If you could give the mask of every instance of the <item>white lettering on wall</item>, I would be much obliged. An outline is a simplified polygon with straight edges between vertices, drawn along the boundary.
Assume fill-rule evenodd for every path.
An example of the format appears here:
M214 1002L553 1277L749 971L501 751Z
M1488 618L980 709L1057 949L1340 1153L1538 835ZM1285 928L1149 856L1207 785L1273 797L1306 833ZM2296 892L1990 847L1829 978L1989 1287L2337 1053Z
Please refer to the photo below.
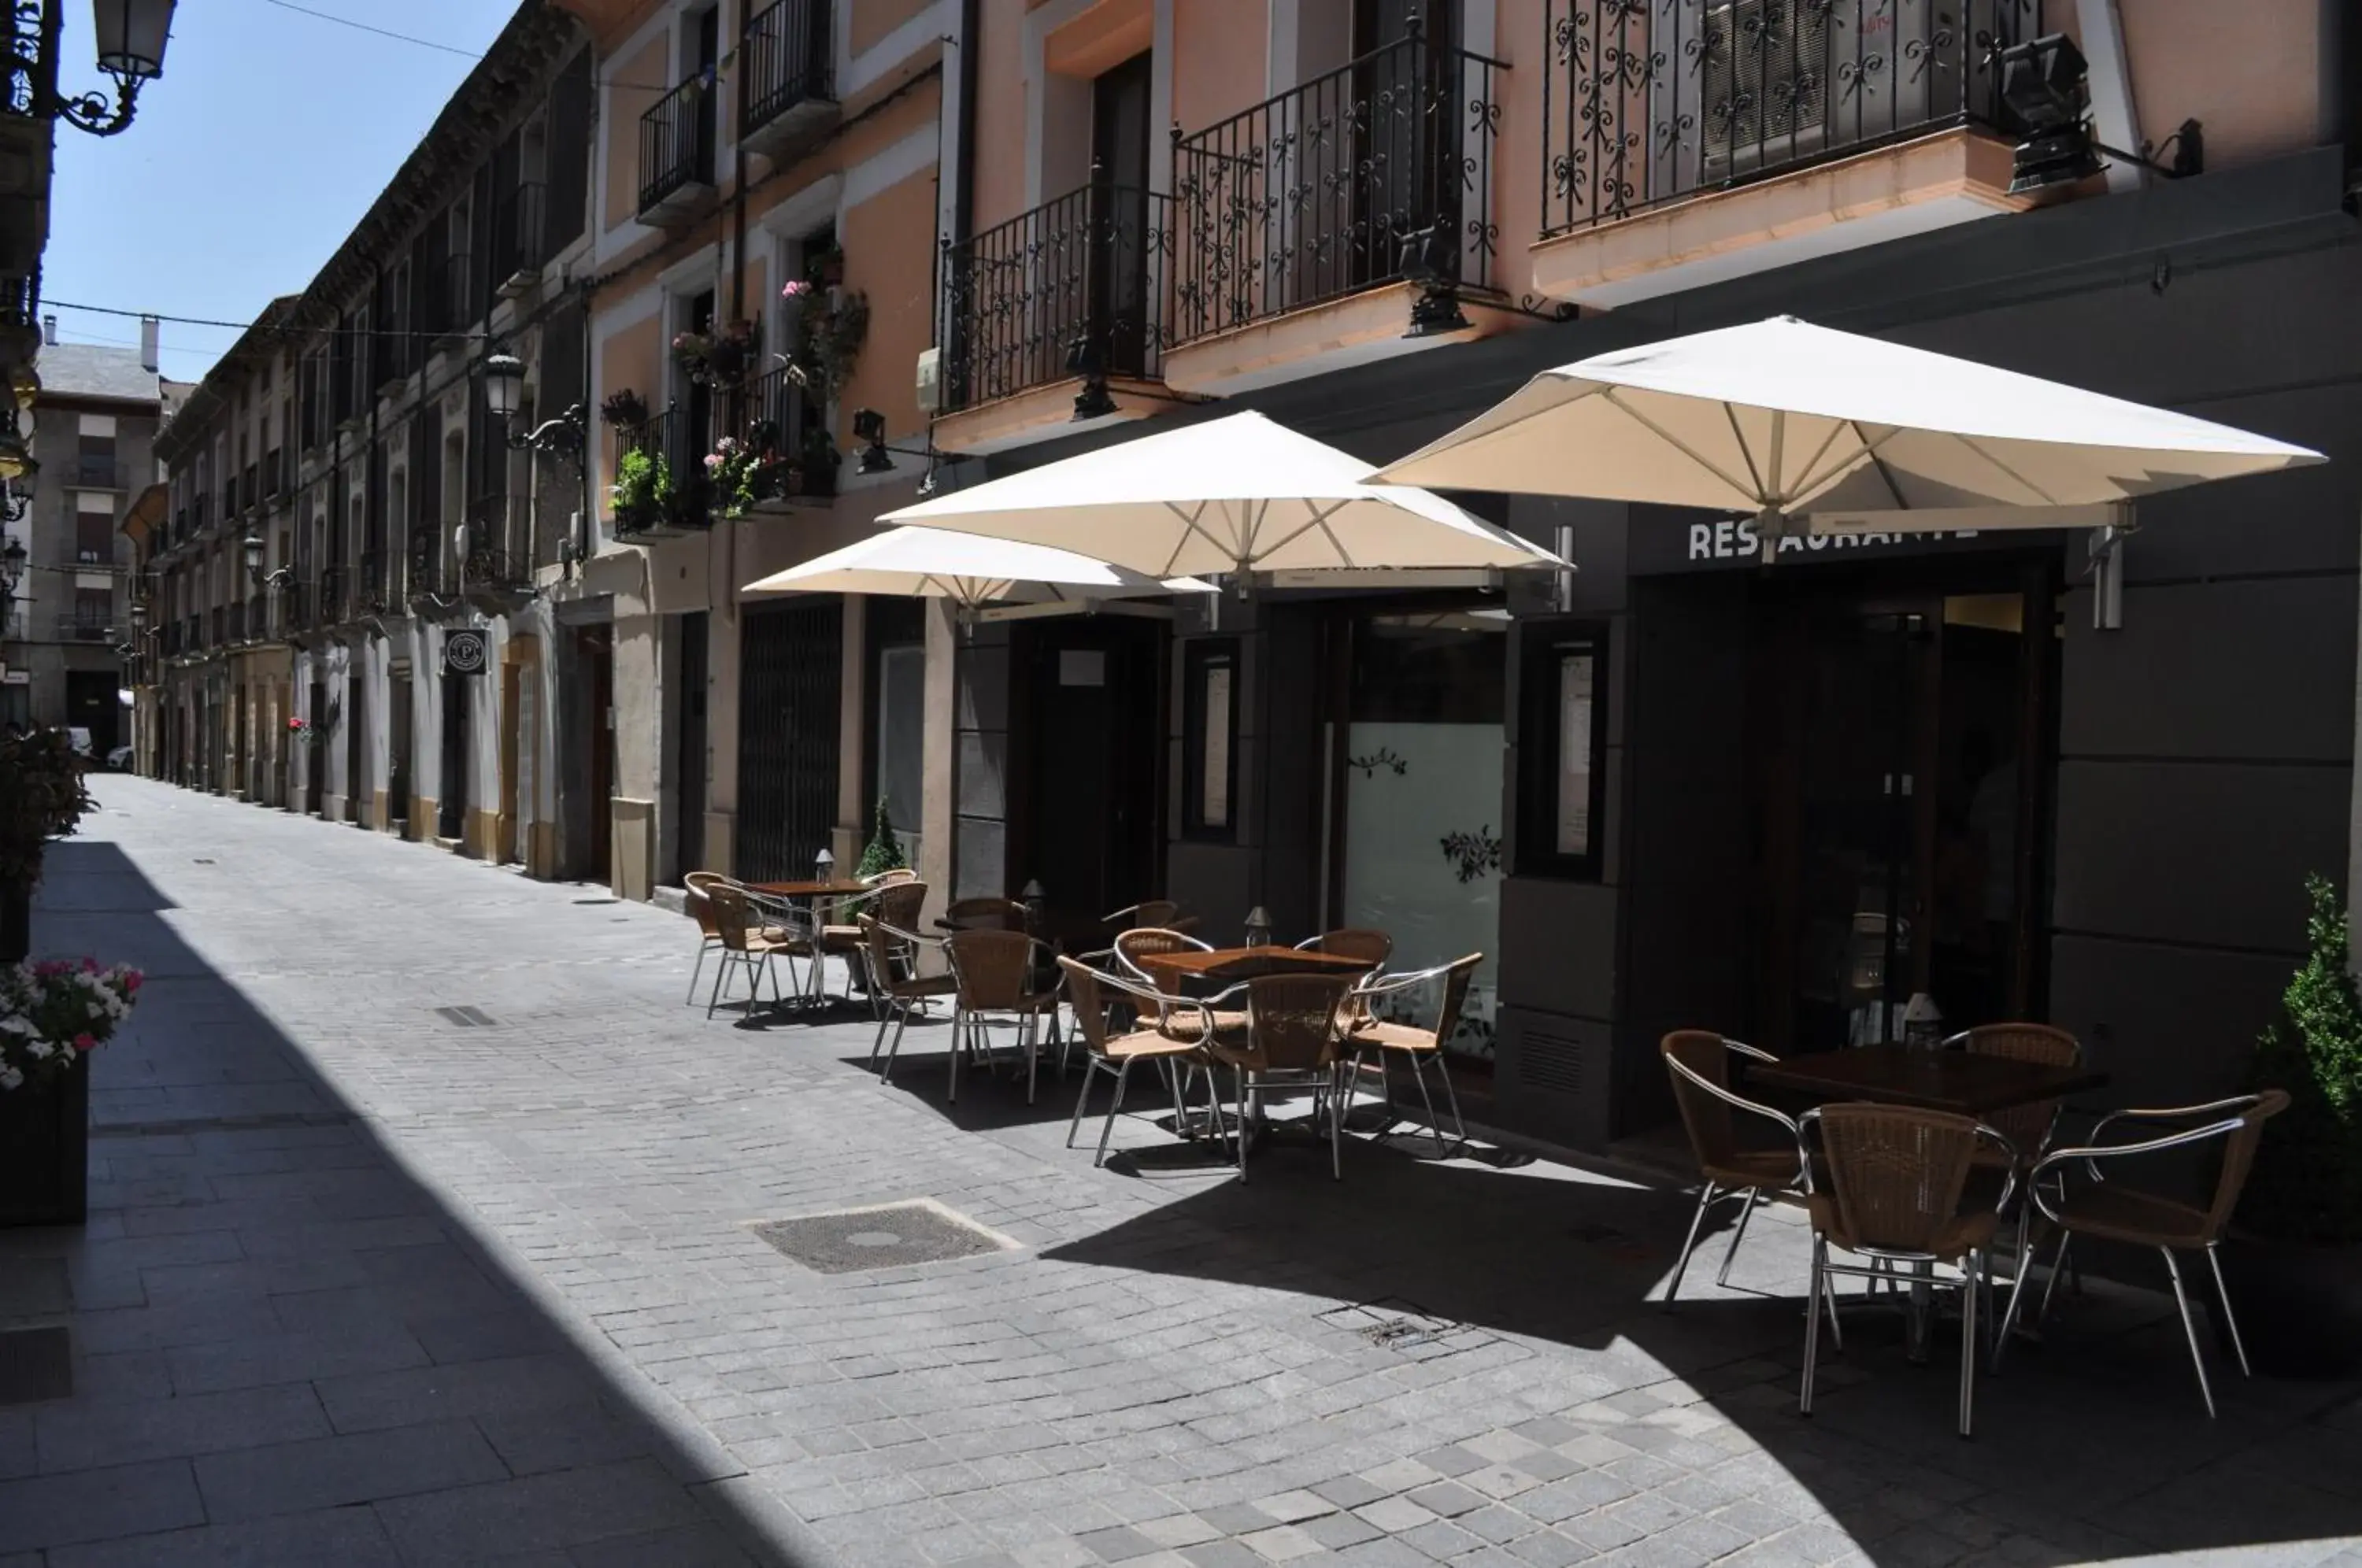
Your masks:
M1749 558L1760 556L1760 543L1752 517L1687 525L1687 558L1693 562ZM1975 538L1975 531L1935 532L1922 534L1874 532L1863 534L1781 537L1776 555L1783 557L1799 552L1813 555L1835 553L1873 546L1899 546L1952 538Z

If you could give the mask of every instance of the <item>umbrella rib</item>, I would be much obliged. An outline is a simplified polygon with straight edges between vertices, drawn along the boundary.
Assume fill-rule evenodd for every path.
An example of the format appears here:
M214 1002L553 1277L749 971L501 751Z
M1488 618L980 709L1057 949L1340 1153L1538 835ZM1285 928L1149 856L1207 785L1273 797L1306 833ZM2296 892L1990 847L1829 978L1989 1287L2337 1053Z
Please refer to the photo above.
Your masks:
M1992 465L2011 480L2037 496L2047 504L2055 505L2059 504L2053 495L2014 470L1982 447L1972 437L1963 435L1957 437L1966 447Z
M1750 504L1761 506L1767 500L1760 489L1751 491L1719 466L1683 442L1617 395L1615 387L1604 390L1603 396L1614 407L1729 486Z
M1758 494L1761 494L1764 487L1760 473L1757 468L1751 449L1736 417L1736 405L1725 400L1721 404L1740 454L1748 465L1749 474Z
M1256 553L1256 560L1275 553L1308 532L1317 529L1327 538L1342 564L1349 567L1354 563L1334 534L1327 525L1327 519L1344 508L1351 502L1341 500L1324 513L1307 501L1308 520L1301 526Z
M1168 577L1175 575L1175 568L1186 545L1188 535L1194 533L1205 538L1219 548L1222 547L1222 542L1205 530L1198 521L1209 502L1201 501L1194 512L1185 510L1178 504L1168 501L1164 503L1185 525L1184 534L1175 543L1164 569L1155 575Z
M1808 495L1824 476L1816 467L1832 446L1840 431L1852 422L1849 421L1841 424L1833 422L1824 440L1805 462L1798 466L1801 473L1808 477L1799 480L1790 493L1792 497ZM1836 473L1839 465L1829 469L1829 473Z
M1858 421L1847 420L1847 424L1861 445L1863 456L1867 457L1900 510L1910 510L1909 502L1901 490L1889 467L1878 454L1878 447L1901 433L1902 426L1892 427L1874 443L1864 435Z

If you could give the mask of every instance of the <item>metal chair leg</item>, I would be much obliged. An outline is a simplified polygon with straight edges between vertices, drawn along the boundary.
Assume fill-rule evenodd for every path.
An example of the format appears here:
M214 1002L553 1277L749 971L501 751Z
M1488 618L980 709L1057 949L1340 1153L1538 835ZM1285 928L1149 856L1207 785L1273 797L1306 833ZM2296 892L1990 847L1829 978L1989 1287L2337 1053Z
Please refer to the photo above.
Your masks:
M2160 1251L2166 1261L2202 1398L2211 1419L2217 1412L2191 1311L2177 1258L2171 1249L2160 1247Z
M1844 1349L1841 1326L1834 1287L1834 1275L1824 1270L1821 1275L1820 1299L1826 1309L1833 1349L1841 1353Z
M685 1005L693 1005L695 992L701 971L703 959L717 944L712 938L705 938L701 941L689 986Z
M947 1102L956 1102L962 1070L962 1061L966 1051L969 1021L964 1009L955 1003L950 1045L949 1081L947 1090Z
M1805 1352L1800 1389L1799 1414L1811 1416L1815 1377L1817 1364L1820 1313L1808 1310ZM1816 1236L1812 1253L1812 1279L1814 1295L1817 1296L1826 1284L1827 1243Z
M1988 1371L1994 1375L1998 1375L2017 1320L2031 1260L2031 1231L2022 1227L2008 1303L1997 1327Z
M735 956L732 951L724 948L709 996L706 1016L710 1021L716 1011Z
M1715 1183L1708 1181L1704 1184L1687 1236L1678 1257L1675 1270L1668 1285L1662 1305L1668 1312L1672 1309L1679 1287L1698 1239L1704 1218L1716 1195Z
M1454 1118L1455 1134L1459 1147L1464 1150L1468 1141L1464 1121L1456 1096L1456 1090L1450 1074L1447 1058L1440 1046L1435 1055L1439 1073L1446 1089L1447 1103Z
M1131 1058L1126 1058L1118 1068L1113 1094L1104 1124L1094 1163L1095 1166L1103 1166L1113 1126L1120 1112L1127 1085Z
M1233 1127L1233 1136L1240 1178L1243 1185L1247 1177L1246 1168L1247 1091L1246 1071L1242 1066L1234 1066L1233 1073L1236 1105L1236 1117Z
M1341 1125L1342 1085L1337 1081L1339 1068L1333 1063L1330 1069L1332 1090L1328 1102L1332 1161L1332 1179L1341 1180Z
M2037 1328L2047 1320L2053 1295L2059 1279L2065 1272L2070 1249L2071 1234L2062 1229L2058 1248L2054 1255L2036 1316L2035 1321Z
M1098 1057L1091 1056L1087 1059L1084 1077L1072 1117L1065 1146L1071 1151L1079 1127L1079 1123L1085 1112L1099 1066Z
M1961 1339L1959 1381L1959 1434L1963 1438L1971 1437L1976 1361L1979 1277L1982 1265L1982 1253L1972 1249L1966 1259L1968 1273L1963 1281L1961 1312Z
M1414 1074L1435 1142L1439 1157L1444 1157L1448 1152L1440 1118L1436 1114L1431 1096L1425 1082L1424 1072L1427 1052L1412 1052L1410 1055Z
M1729 1273L1760 1196L1760 1188L1748 1188L1741 1193L1742 1206L1739 1221L1736 1227L1716 1277L1717 1286L1727 1286Z
M2221 1266L2216 1244L2210 1242L2204 1249L2215 1286L2215 1299L2223 1314L2224 1325L2231 1340L2243 1376L2253 1376L2241 1333L2237 1325Z

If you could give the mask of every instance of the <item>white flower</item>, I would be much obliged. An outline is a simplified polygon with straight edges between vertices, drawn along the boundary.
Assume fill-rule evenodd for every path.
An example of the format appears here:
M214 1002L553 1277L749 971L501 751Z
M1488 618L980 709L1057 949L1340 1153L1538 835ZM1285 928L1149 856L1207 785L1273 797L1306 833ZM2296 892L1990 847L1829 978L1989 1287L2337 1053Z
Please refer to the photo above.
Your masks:
M28 1043L27 1047L28 1054L35 1060L43 1060L54 1054L55 1047L44 1042L37 1040Z
M22 1072L13 1067L0 1067L0 1088L14 1089L21 1086L24 1080Z
M88 1017L92 1019L97 1019L105 1015L105 1009L100 1002L94 1000L87 1004L86 1012Z

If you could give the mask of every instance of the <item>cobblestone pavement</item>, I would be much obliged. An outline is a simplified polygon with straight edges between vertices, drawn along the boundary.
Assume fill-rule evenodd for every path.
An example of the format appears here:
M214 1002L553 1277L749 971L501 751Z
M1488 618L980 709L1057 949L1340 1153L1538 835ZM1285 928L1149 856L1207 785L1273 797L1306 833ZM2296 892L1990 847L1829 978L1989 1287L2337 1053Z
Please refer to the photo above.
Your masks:
M55 851L35 945L142 963L156 977L132 1028L96 1063L92 1220L84 1231L0 1233L0 1325L72 1324L73 1396L0 1407L0 1566L304 1562L1092 1564L1569 1564L2064 1562L2212 1546L2294 1561L2362 1560L2362 1419L2353 1388L2219 1377L2223 1419L2202 1418L2169 1302L2096 1283L1981 1389L1976 1439L1952 1435L1950 1339L1915 1368L1884 1313L1855 1305L1814 1418L1794 1414L1804 1234L1783 1210L1760 1216L1726 1290L1708 1252L1674 1314L1643 1302L1669 1268L1688 1198L1621 1171L1486 1148L1441 1161L1418 1139L1352 1142L1337 1183L1322 1149L1275 1135L1244 1184L1161 1126L1126 1117L1107 1169L1063 1147L1073 1085L1047 1077L1039 1104L984 1077L945 1106L940 1027L913 1028L892 1087L865 1072L869 1026L705 1018L682 1003L693 943L680 918L316 822L110 777L83 837ZM983 1252L900 1264L894 1209L828 1228L827 1273L789 1262L756 1226L821 1211L924 1199L987 1231Z

